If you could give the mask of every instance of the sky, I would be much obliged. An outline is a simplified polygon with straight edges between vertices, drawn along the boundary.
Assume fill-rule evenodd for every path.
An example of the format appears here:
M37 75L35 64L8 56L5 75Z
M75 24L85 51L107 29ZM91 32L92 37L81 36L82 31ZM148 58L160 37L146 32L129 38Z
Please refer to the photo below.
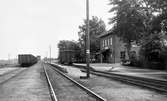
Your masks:
M51 53L52 57L56 58L58 55L58 50L57 45L60 40L77 40L78 38L78 33L79 29L78 26L83 24L83 19L87 18L86 17L86 0L0 0L0 59L16 58L18 54L27 54L40 55L43 57L49 56L49 46L51 46ZM102 19L106 24L108 30L112 27L108 23L110 17L114 16L110 13L107 12L111 9L111 5L107 5L109 4L109 0L90 0L90 19L91 17L92 16L96 16Z

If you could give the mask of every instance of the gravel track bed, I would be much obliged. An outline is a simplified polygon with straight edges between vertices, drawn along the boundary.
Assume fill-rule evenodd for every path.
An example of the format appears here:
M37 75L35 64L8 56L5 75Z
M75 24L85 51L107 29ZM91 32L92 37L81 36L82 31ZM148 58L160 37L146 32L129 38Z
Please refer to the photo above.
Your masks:
M7 80L1 84L0 85L0 101L51 101L49 92L48 85L46 81L46 78L43 69L40 62L28 68L23 68L19 69L18 73L11 78Z
M13 70L8 72L10 73L6 73L2 75L0 75L0 84L4 83L11 79L24 70L26 69L24 68L20 68L18 69Z
M72 69L67 69L68 71L68 75L72 77L74 79L82 84L95 92L103 97L107 99L107 101L167 101L167 95L163 94L160 94L156 92L140 87L130 85L122 83L118 81L115 81L111 79L103 77L92 75L91 76L89 79L80 79L78 75L77 77L75 71L71 72L70 71L74 70L71 67L67 67ZM81 75L83 75L82 72ZM74 71L75 69L76 69L75 67Z
M0 76L4 75L5 74L15 70L19 68L0 68Z
M54 67L50 66L48 66L47 64L46 69L51 80L51 82L55 91L55 93L58 99L58 101L95 101L97 100L86 93L86 92L81 89L73 83L65 78L61 75L52 69Z

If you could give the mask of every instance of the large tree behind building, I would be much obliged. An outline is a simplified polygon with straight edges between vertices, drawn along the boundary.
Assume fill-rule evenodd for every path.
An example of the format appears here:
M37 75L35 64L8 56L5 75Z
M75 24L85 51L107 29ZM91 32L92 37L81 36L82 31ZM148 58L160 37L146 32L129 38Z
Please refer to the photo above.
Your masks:
M156 67L156 69L164 69L166 61L167 61L167 54L166 56L167 50L166 51L167 47L165 44L166 36L167 32L166 27L167 29L167 1L165 0L141 0L139 1L144 1L145 4L147 4L147 7L145 7L145 10L150 12L147 12L153 15L152 17L147 17L148 19L149 24L147 24L147 34L145 34L145 36L142 41L141 48L140 52L141 56L145 58L144 65L151 68L155 68ZM152 65L156 63L156 66L155 66ZM151 9L151 13L150 11ZM157 65L158 63L158 67Z
M113 31L126 43L127 43L127 50L130 50L131 45L129 44L132 42L136 41L140 41L141 48L140 53L145 57L144 61L149 61L146 63L157 62L161 62L160 64L164 64L162 63L166 57L167 56L160 53L165 53L166 46L164 44L163 46L164 35L167 34L167 30L166 32L167 26L167 1L165 0L110 0L113 7L110 12L115 12L116 16L112 18L111 17L110 23L115 25L114 26Z
M100 41L98 37L100 35L106 33L106 26L103 20L98 18L99 17L93 16L92 19L89 20L90 34L90 49L91 55L96 53L99 52L100 48ZM79 28L79 33L78 31L79 38L79 42L83 50L82 49L82 53L85 57L84 52L85 54L85 44L86 40L85 42L86 38L85 36L86 34L86 21L85 19L83 25L80 25Z
M144 27L144 23L145 15L140 11L142 10L138 9L139 7L138 2L137 2L134 0L110 0L110 3L112 6L111 10L108 12L115 12L115 16L110 19L110 24L114 24L113 31L113 33L117 35L124 43L126 43L125 47L127 48L128 55L130 55L131 45L132 42L136 42L140 40L140 39L143 35Z

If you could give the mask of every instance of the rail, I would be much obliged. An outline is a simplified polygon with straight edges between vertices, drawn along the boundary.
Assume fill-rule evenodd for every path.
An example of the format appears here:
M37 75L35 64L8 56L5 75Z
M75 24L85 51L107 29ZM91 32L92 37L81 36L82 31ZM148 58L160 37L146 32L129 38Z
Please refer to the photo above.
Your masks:
M47 80L48 83L51 91L49 92L51 92L52 100L54 101L58 101L54 90L49 78L49 77L45 68L44 64L43 63L43 67Z
M59 70L55 68L53 68L53 69L66 78L75 84L79 87L81 88L89 94L90 94L96 98L97 99L99 100L97 101L107 101L107 100L94 92L81 84L76 81L70 77Z
M143 78L139 77L135 77L119 74L121 75L117 74L111 73L99 71L90 71L90 73L96 75L105 77L114 79L115 80L124 82L139 86L146 87L146 88L150 88L150 89L162 92L167 93L167 82L158 80L150 79ZM84 72L86 72L86 70L81 70Z

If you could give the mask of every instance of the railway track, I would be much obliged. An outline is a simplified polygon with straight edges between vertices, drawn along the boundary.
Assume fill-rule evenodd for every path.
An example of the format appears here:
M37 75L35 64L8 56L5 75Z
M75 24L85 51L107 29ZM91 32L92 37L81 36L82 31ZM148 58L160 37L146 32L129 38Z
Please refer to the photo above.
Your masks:
M52 99L54 101L106 101L106 99L105 99L92 91L79 83L68 76L62 72L55 68L49 65L45 64L44 63L43 67L46 75L50 90ZM47 66L48 68L45 67Z
M96 71L90 71L90 73L98 76L101 76L113 79L118 81L122 81L121 82L135 85L140 86L151 89L152 90L154 90L160 92L167 93L167 81L157 80L159 79L153 79L147 78L137 77L125 75L108 72L98 71L94 70ZM85 71L87 70L83 69L80 71L87 72Z
M3 84L8 81L15 77L25 70L26 69L17 68L19 69L12 70L1 75L0 76L0 84Z
M52 100L54 101L58 101L54 90L49 77L44 65L43 63L43 67L47 81L47 82L49 86L51 97Z
M18 67L17 69L11 70L0 75L0 77L7 75L20 69Z

